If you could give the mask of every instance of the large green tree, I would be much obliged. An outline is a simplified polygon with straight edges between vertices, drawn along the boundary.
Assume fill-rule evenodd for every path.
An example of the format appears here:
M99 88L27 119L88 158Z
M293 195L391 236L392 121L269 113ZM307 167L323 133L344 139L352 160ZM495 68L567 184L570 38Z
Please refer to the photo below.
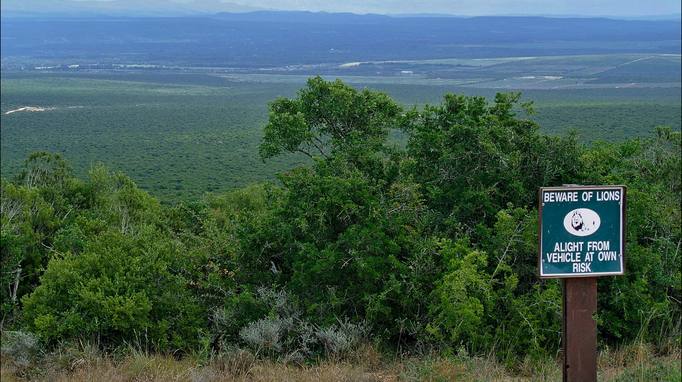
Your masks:
M506 208L508 203L518 207L529 207L535 204L538 186L554 186L577 181L580 170L580 151L573 135L562 139L538 135L539 126L533 120L517 116L517 112L525 112L529 117L535 115L530 103L520 103L520 93L497 94L493 105L489 105L484 97L445 94L443 104L436 106L426 105L423 110L413 109L407 113L402 126L410 134L407 147L410 171L425 196L428 206L445 225L452 227L460 225L471 233L479 223L490 227L494 222L497 211Z
M308 80L306 88L299 90L296 99L280 98L270 103L269 121L264 128L263 143L258 147L262 160L284 153L300 152L310 157L319 157L328 158L339 152L354 152L361 148L372 151L380 151L389 133L389 129L397 127L395 121L403 108L385 93L365 89L360 92L339 80L328 82L318 76Z
M424 299L432 282L428 273L430 264L416 264L423 241L419 216L423 206L418 186L401 174L401 152L385 144L390 132L399 126L402 108L386 94L367 89L358 91L340 81L328 82L318 77L309 80L306 88L299 91L296 99L279 98L270 104L270 119L264 130L264 140L260 147L261 158L265 159L283 153L302 152L316 159L312 165L297 168L279 178L286 191L271 219L258 229L266 234L257 236L244 250L244 263L259 271L260 279L283 284L305 304L311 317L321 323L334 323L337 317L348 317L358 320L367 320L381 333L395 334L398 320L420 310L418 301Z

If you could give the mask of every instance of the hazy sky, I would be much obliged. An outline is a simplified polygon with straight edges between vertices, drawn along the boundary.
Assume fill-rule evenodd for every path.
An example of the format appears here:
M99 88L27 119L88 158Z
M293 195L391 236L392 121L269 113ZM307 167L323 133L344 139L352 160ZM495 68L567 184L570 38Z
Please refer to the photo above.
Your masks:
M299 10L316 11L390 14L411 13L436 13L460 15L533 14L563 14L597 16L605 15L618 16L629 16L662 15L680 13L680 0L231 0L232 3L256 7L284 10Z

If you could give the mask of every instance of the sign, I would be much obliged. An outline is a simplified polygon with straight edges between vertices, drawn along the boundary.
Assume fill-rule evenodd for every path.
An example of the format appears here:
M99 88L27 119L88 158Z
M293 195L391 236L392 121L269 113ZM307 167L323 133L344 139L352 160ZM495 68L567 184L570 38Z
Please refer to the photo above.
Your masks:
M575 186L568 187L540 188L539 222L540 230L539 257L539 277L544 278L589 277L612 275L621 275L625 273L625 240L626 186Z

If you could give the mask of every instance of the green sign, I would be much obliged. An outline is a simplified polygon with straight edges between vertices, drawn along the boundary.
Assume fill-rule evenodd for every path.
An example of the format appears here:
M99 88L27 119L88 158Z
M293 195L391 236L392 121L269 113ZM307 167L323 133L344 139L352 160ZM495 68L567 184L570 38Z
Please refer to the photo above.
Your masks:
M539 208L540 213L539 276L545 278L588 277L611 275L622 275L625 271L625 238L626 186L575 186L569 187L541 188Z

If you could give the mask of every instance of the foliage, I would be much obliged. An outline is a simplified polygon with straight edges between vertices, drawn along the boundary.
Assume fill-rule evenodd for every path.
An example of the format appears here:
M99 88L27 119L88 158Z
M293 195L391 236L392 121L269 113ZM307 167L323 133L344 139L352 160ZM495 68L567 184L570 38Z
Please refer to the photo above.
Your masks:
M264 128L264 140L258 149L263 160L284 153L300 152L310 157L317 156L328 157L339 150L346 152L351 148L360 145L372 151L376 151L386 139L392 123L402 108L385 93L364 89L361 93L339 80L332 82L325 81L319 76L308 80L306 88L299 91L296 100L279 97L276 101L270 103L270 114L269 121Z
M318 321L332 314L366 318L375 332L386 333L391 341L401 340L403 326L395 324L410 319L412 338L424 340L425 333L453 344L459 341L476 353L495 350L504 359L514 359L520 354L545 354L558 348L560 337L560 287L556 281L538 281L536 275L537 212L534 208L538 185L549 186L567 183L613 184L615 174L625 171L631 178L615 178L630 185L631 211L644 196L634 193L637 184L653 185L655 179L668 185L656 200L664 200L671 217L664 219L671 244L677 236L679 205L678 175L679 159L674 150L676 133L659 128L659 143L635 140L609 146L633 158L611 158L601 142L594 150L579 146L574 135L556 139L539 135L537 123L515 116L518 108L533 116L529 103L521 104L517 93L498 94L492 107L481 97L446 95L444 104L411 110L393 122L409 134L406 153L376 146L359 154L350 147L334 146L333 154L319 159L310 167L297 168L280 178L287 193L272 225L277 230L256 244L261 270L273 263L273 274L261 273L264 278L284 285L308 307L308 313ZM679 313L668 304L678 298L675 272L637 259L655 258L660 251L649 241L630 248L630 276L600 281L628 291L600 309L601 330L619 332L619 326L632 340L643 324L653 322L668 334L676 331L671 325ZM392 197L377 192L387 188L409 190L409 198L394 204L402 213L391 216L385 202ZM426 277L414 277L416 254L421 252L420 263L433 271ZM641 275L668 274L655 289ZM422 307L410 304L416 300L426 302L427 317L415 318ZM266 128L265 147L279 136ZM635 226L655 227L652 218ZM677 257L671 252L665 265L675 263ZM277 120L280 110L273 106L271 118ZM647 237L662 239L661 235L647 230ZM376 241L374 237L383 232L388 240ZM649 205L647 211L666 211ZM284 129L277 130L281 136L288 136ZM657 163L655 171L646 161ZM619 171L617 159L625 168ZM407 280L420 280L415 286ZM662 287L671 294L660 293ZM649 312L649 318L638 312Z
M536 268L537 214L521 209L499 211L488 242L483 245L489 252L472 249L473 245L467 237L456 242L446 239L441 240L439 246L447 266L442 278L436 284L434 303L429 307L432 319L426 330L433 338L462 348L475 354L495 352L502 360L517 360L518 354L529 354L537 357L553 353L559 345L561 337L561 284L555 280L538 280Z
M437 287L435 291L439 299L439 303L432 306L437 324L428 326L427 330L432 334L442 337L441 331L446 331L448 340L455 343L471 340L471 336L477 334L476 327L480 325L484 312L482 301L488 300L491 289L487 275L482 272L487 264L487 258L485 254L478 251L473 251L467 248L467 240L463 241L454 246L446 241L440 242L443 247L443 255L447 264L446 273L442 280L436 283Z
M312 159L278 176L279 185L262 184L229 191L207 193L202 200L162 205L123 174L111 172L103 165L92 166L86 181L78 180L60 155L42 152L31 155L22 172L11 181L2 180L2 252L3 328L26 328L52 343L80 338L98 341L105 347L134 342L143 334L157 350L197 350L204 361L215 351L248 345L256 355L300 362L322 355L337 359L347 357L369 338L388 349L437 347L451 353L492 356L507 365L553 356L559 348L561 333L561 282L537 279L538 212L536 208L538 187L574 183L627 185L627 275L599 278L598 329L603 347L635 342L652 342L662 350L679 345L680 300L682 174L680 133L664 127L656 128L651 139L635 138L620 143L597 141L590 147L579 144L574 133L561 138L541 135L529 103L521 103L519 93L498 94L491 105L483 97L447 94L441 105L405 110L385 94L367 89L358 91L340 81L328 82L316 77L292 99L280 98L272 103L259 154L269 161L301 151ZM390 144L392 134L404 134L405 146Z
M267 166L259 161L257 149L262 133L262 126L267 120L267 101L277 94L295 94L295 85L242 84L208 75L108 74L89 76L55 76L8 79L3 71L2 86L2 176L11 180L13 174L21 171L25 159L31 152L41 150L60 153L73 165L75 176L86 180L91 165L101 161L115 172L123 172L141 188L169 205L175 200L196 201L206 192L221 192L267 181L275 182L274 172L282 172L305 161L304 155L270 161ZM37 105L47 108L41 112L24 111L3 115L26 105Z
M269 121L268 101L280 96L294 99L308 75L220 75L171 71L164 73L137 70L101 72L10 73L2 69L2 111L1 146L2 177L9 179L22 170L26 157L36 150L59 153L68 160L76 177L87 180L90 165L101 161L115 172L123 172L141 188L168 206L177 200L198 201L207 192L218 194L264 182L279 184L275 174L285 172L298 165L311 163L304 154L272 157L265 164L260 161L258 147L263 137L263 126ZM541 127L539 133L563 137L572 129L580 132L579 142L592 142L601 137L611 142L619 142L635 136L654 137L653 127L663 124L678 132L680 128L680 88L582 88L564 87L556 90L523 89L523 101L532 101L537 115L533 118ZM476 95L493 100L497 90L492 88L468 87L419 76L396 76L382 67L377 67L386 77L354 77L353 68L332 72L319 68L322 78L350 80L360 93L366 88L389 93L392 98L407 107L440 104L445 93ZM522 60L471 60L471 76L475 79L534 75L536 70L549 71L549 75L570 76L575 72L555 71L559 68L589 68L584 76L595 77L589 73L648 56L595 56L550 57ZM403 148L408 140L406 135L393 130L390 140ZM23 111L3 114L27 106L43 107L44 111ZM463 75L460 67L446 65L457 76ZM428 62L422 64L428 73L437 64ZM395 71L405 70L405 62L395 63ZM679 64L667 61L679 71ZM365 74L375 76L375 70Z
M538 185L560 185L564 183L573 183L580 171L575 136L569 135L565 140L541 136L537 133L539 126L531 120L518 118L514 109L519 107L530 115L535 114L530 103L519 103L520 93L497 94L494 106L489 106L484 98L448 95L441 106L426 106L422 111L414 109L406 114L402 127L411 134L407 146L410 170L425 196L429 207L447 225L452 227L459 224L472 233L478 224L490 225L494 220L495 214L510 203L516 206L531 206L535 202Z
M67 161L58 154L49 154L45 152L35 152L28 157L21 173L17 174L11 182L3 178L1 198L2 246L2 326L14 320L17 313L18 301L21 297L32 290L38 283L38 278L52 255L55 233L66 224L68 220L73 218L72 212L83 204L88 191L83 183L73 177L71 168Z
M172 241L162 241L154 235L152 227L142 227L136 237L113 231L105 232L86 246L81 254L66 253L53 259L41 279L41 285L29 296L23 299L25 321L32 330L50 339L82 337L119 345L124 341L133 342L143 332L158 350L193 348L198 329L203 327L201 310L179 279L168 272L168 259L178 250Z
M203 327L201 309L186 289L184 279L171 272L172 266L182 260L181 244L171 239L158 227L159 202L140 190L123 174L111 174L101 165L92 169L87 187L93 191L89 209L73 211L74 218L56 233L52 256L34 291L22 299L24 320L30 329L50 340L83 337L114 344L133 340L143 332L159 350L171 348L192 348L198 330Z
M415 307L413 302L424 295L429 285L428 280L420 285L410 282L416 274L410 266L420 242L417 217L421 208L421 197L414 184L407 179L400 179L399 153L385 144L391 126L395 124L400 108L384 94L366 90L359 92L340 82L327 83L318 78L309 81L307 90L300 92L297 101L281 99L271 105L271 123L265 127L266 136L260 151L264 159L281 152L299 150L299 137L292 145L280 143L291 136L290 129L307 130L330 150L318 147L323 158L317 158L311 167L299 167L280 177L285 193L269 224L263 228L266 234L251 242L244 263L255 269L261 268L260 279L287 284L290 292L298 296L315 322L330 325L339 317L365 319L381 333L393 334L397 331L395 321L407 316ZM290 126L282 118L292 114L291 109L283 110L282 105L294 106L306 112L297 112L301 119ZM407 292L416 294L412 296L400 295ZM370 114L365 108L375 108Z
M40 340L39 336L29 332L15 331L4 331L2 334L2 353L10 357L11 361L18 366L23 367L27 366L34 362L38 352L38 345Z
M542 132L549 135L556 136L564 135L573 130L581 132L580 140L587 144L593 144L598 141L606 139L612 142L621 142L634 137L655 138L655 127L661 125L668 126L674 130L679 131L682 123L682 113L679 103L671 102L634 102L630 100L623 100L619 102L587 102L581 105L559 104L550 104L536 107L537 115L534 119L542 126Z
M626 255L627 275L619 278L603 278L599 280L599 300L602 337L608 342L614 341L631 340L641 335L645 340L662 339L679 336L679 327L674 327L681 317L680 304L682 298L680 268L682 264L680 253L682 240L680 202L682 191L681 145L679 132L671 132L669 128L656 127L656 139L631 140L619 145L600 142L597 148L586 155L584 160L588 165L589 180L597 183L628 184L628 223Z

